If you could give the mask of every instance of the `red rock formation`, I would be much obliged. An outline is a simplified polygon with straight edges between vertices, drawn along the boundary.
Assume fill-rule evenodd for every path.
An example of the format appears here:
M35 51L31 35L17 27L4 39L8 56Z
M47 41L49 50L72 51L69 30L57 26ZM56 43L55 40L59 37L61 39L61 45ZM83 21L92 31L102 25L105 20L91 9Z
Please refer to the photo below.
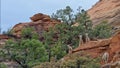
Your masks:
M87 51L87 53L91 54L91 56L95 58L96 57L98 57L98 55L102 54L100 53L105 53L103 52L109 50L106 48L108 48L110 43L110 39L102 39L104 40L95 41L91 41L82 45L79 47L73 50L73 54L74 52L83 51Z
M49 28L54 26L55 25L60 23L60 21L55 20L51 19L48 15L44 15L44 14L39 13L37 14L36 14L29 18L33 21L32 22L28 22L16 24L13 28L12 31L13 29L13 34L18 37L22 36L21 35L21 30L26 27L34 27L36 32L40 33L44 30L48 30Z
M29 18L34 22L40 20L46 21L50 21L50 17L47 15L41 14L43 13L40 13L36 14Z
M0 47L1 49L2 45L4 45L7 40L11 38L5 35L0 35Z
M91 19L92 19L94 25L96 25L102 22L102 21L106 21L107 20L109 24L111 24L113 26L119 27L120 25L120 0L101 0L95 4L89 11L88 9L88 14L89 14Z
M113 37L111 40L110 45L109 49L110 47L110 53L111 55L115 55L116 52L120 52L120 32L114 36ZM110 57L113 58L113 56Z
M100 57L103 53L107 51L107 53L108 51L110 55L109 62L113 59L113 55L114 56L116 52L120 52L120 32L116 34L116 35L109 39L103 39L96 41L91 41L85 44L84 44L77 48L73 50L73 53L81 51L85 51L83 52L90 54L93 58Z
M9 39L9 37L5 35L1 35L0 33L0 39Z
M111 26L120 27L120 0L98 0L100 1L96 3L92 8L88 10L88 14L89 14L94 26L99 24L103 21L108 21L108 22ZM73 53L81 51L85 51L84 52L89 54L93 57L95 58L96 57L101 56L104 52L108 51L106 52L109 52L110 55L109 62L113 59L113 57L115 54L115 52L120 51L120 32L116 34L116 35L109 39L103 39L96 41L91 41L88 43L84 44L77 48L73 50Z

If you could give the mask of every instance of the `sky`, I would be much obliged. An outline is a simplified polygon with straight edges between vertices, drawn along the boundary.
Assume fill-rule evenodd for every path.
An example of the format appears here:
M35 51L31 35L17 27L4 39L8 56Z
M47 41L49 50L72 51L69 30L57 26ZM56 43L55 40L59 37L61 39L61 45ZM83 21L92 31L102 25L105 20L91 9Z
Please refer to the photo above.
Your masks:
M69 6L74 10L76 10L80 5L83 9L87 10L91 8L98 0L0 0L1 1L0 12L0 21L1 25L0 23L1 29L2 31L6 31L11 28L16 24L22 22L28 22L30 21L29 17L30 17L37 13L41 13L45 14L50 15L55 12L56 12L56 10L64 8L67 6Z

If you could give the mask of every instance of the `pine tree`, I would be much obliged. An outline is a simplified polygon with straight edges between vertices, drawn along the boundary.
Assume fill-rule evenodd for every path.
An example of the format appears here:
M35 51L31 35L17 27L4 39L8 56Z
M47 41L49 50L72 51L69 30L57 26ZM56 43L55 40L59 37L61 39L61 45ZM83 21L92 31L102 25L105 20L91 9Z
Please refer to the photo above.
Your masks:
M66 8L64 9L57 10L57 12L52 14L51 16L54 20L55 19L61 20L61 22L66 23L70 25L72 25L75 21L74 20L75 18L73 14L73 11L70 6L66 6Z

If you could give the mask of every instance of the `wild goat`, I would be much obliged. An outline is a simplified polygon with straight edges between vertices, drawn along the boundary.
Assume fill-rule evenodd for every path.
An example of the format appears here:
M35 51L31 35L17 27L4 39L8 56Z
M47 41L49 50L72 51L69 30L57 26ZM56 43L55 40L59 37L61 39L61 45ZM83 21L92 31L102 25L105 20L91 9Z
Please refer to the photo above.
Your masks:
M107 52L105 52L102 57L102 60L106 63L108 63L109 57L109 53Z

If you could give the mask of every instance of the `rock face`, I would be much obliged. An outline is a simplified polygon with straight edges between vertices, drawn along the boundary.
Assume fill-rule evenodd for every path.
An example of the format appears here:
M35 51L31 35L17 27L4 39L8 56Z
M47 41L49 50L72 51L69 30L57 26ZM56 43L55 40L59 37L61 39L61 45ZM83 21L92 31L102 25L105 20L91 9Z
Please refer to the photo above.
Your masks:
M5 35L0 34L0 39L9 39L9 37Z
M120 27L120 0L99 0L92 8L87 11L87 12L90 16L90 17L93 22L93 24L94 26L99 24L103 21L108 21L108 25L109 24L114 27ZM108 52L110 56L109 58L109 62L113 61L114 57L116 52L120 52L120 32L119 32L111 38L107 39L103 39L96 41L91 41L82 45L79 47L73 50L73 54L74 53L81 51L85 51L84 52L89 54L93 57L96 58L94 57L99 57L103 55L104 52ZM117 62L118 58L116 58L116 60ZM104 64L105 63L101 62L102 63ZM120 57L119 58L120 60Z
M47 15L41 14L43 13L40 13L36 14L29 18L34 22L35 22L39 20L48 21L50 21L50 17Z
M51 19L49 16L41 13L37 13L39 14L36 14L29 18L33 21L32 22L28 22L20 23L15 25L12 30L13 30L13 35L17 36L18 37L22 36L21 35L21 30L26 27L31 27L35 28L35 31L39 34L41 34L44 30L48 30L49 28L54 26L55 25L60 23L60 21Z
M1 35L0 33L0 48L4 45L7 40L11 38L5 35Z
M102 22L103 21L109 21L107 22L113 26L118 27L120 26L120 0L98 0L100 1L96 3L92 8L88 10L88 14L89 14L92 21L93 21L93 25L96 25Z
M108 52L109 54L109 61L110 63L113 59L113 58L116 54L115 55L116 52L119 53L119 55L118 53L119 58L116 58L116 61L120 60L120 38L120 32L119 32L111 38L107 39L103 39L96 41L89 41L89 42L84 44L73 50L73 53L81 51L85 51L84 52L89 54L94 58L102 56L104 52ZM103 63L102 61L101 63Z

